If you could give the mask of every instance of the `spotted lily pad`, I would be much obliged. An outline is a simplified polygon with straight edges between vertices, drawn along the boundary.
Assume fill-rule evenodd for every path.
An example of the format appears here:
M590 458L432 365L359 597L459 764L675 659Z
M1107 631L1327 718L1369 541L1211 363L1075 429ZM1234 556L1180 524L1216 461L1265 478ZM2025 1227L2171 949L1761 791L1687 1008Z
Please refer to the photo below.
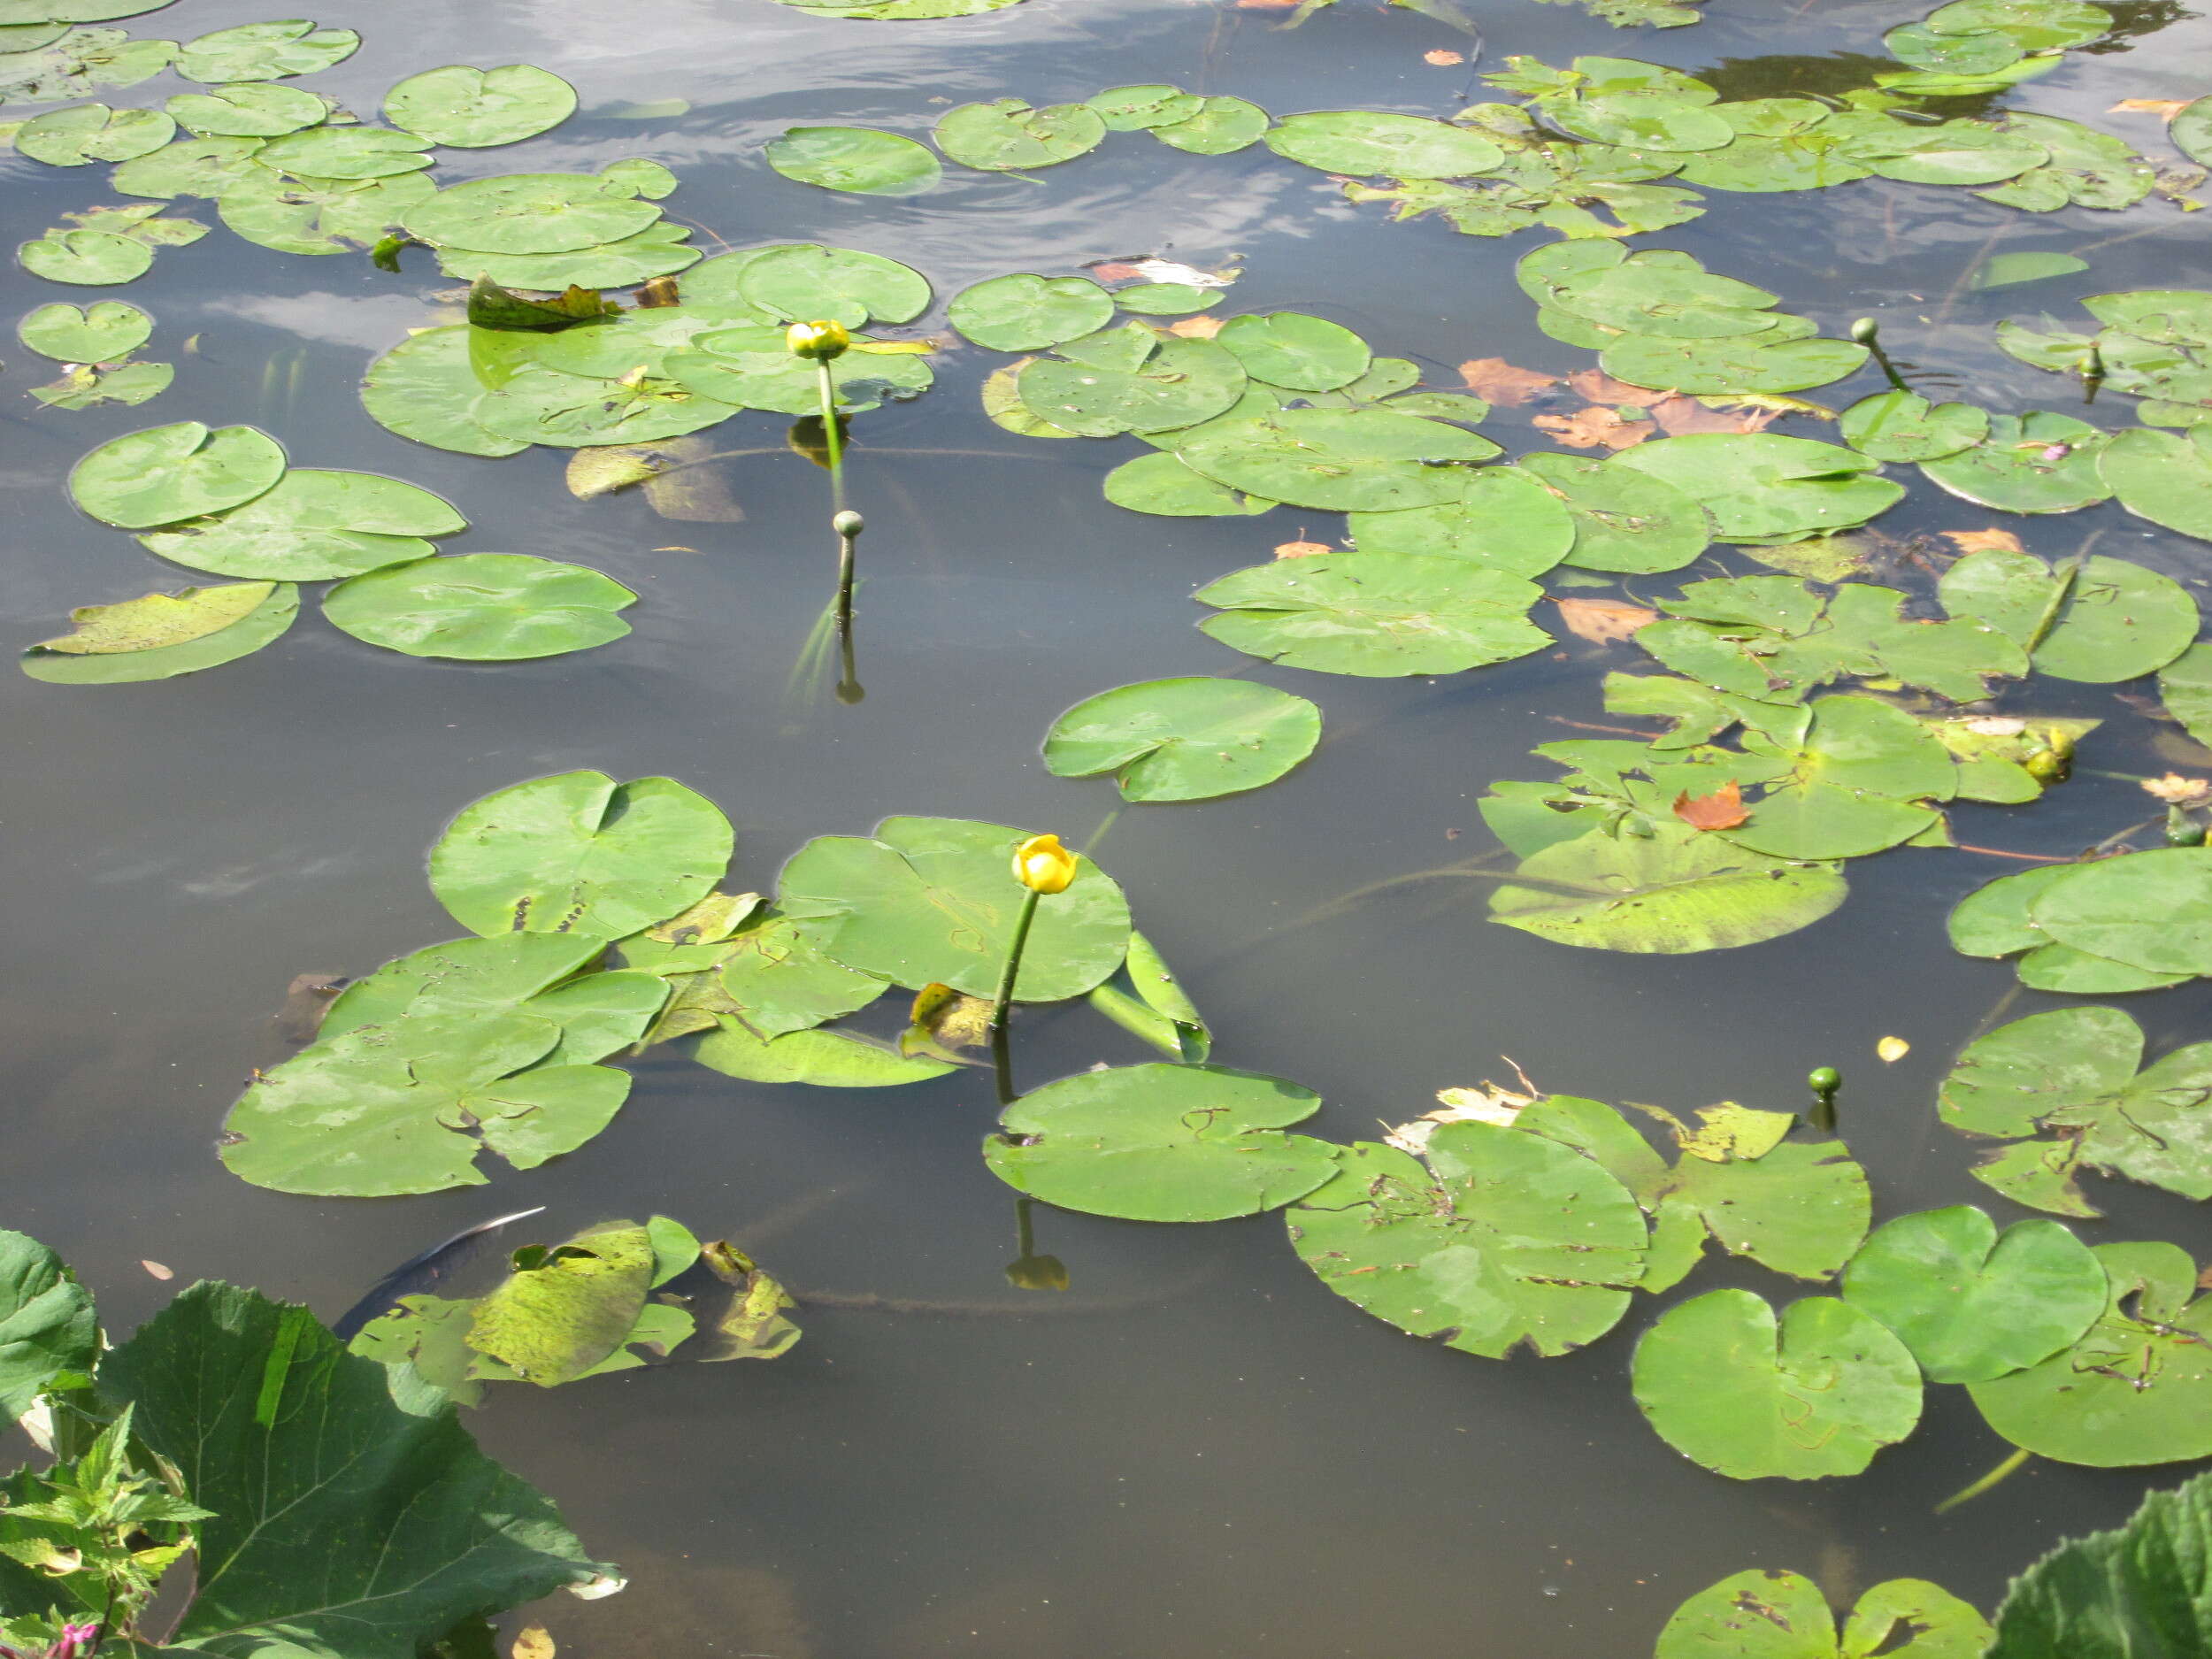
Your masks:
M283 634L296 618L299 603L297 588L287 583L239 584L244 592L261 594L258 603L225 624L219 618L235 614L236 598L224 589L186 590L182 595L151 594L115 606L82 608L73 616L95 624L96 638L122 639L127 634L106 628L104 613L117 612L173 624L166 642L150 643L139 649L86 652L58 649L59 641L34 647L20 657L19 666L32 679L61 685L135 683L174 677L224 664L257 651ZM181 632L174 625L189 629L214 618L219 625L200 633ZM202 594L219 595L206 611L193 603Z
M1549 643L1551 637L1528 619L1527 611L1540 595L1533 583L1463 559L1421 555L1369 552L1283 560L1225 575L1194 595L1222 611L1201 623L1204 632L1234 649L1293 667L1371 677L1455 672L1524 656Z
M1151 802L1207 799L1262 787L1287 772L1311 753L1321 735L1321 712L1309 701L1266 686L1230 680L1184 678L1122 687L1084 701L1060 716L1047 736L1043 751L1047 768L1056 776L1079 777L1112 772L1124 800Z
M1564 561L1578 568L1631 573L1648 573L1678 569L1699 557L1711 540L1711 522L1697 501L1662 478L1607 462L1594 462L1540 452L1522 457L1518 470L1532 476L1565 508L1572 521L1574 538Z
M1061 1208L1133 1220L1187 1222L1220 1220L1279 1208L1314 1191L1336 1174L1335 1147L1283 1130L1312 1116L1321 1102L1313 1093L1279 1079L1210 1065L1148 1064L1081 1072L1031 1092L1002 1113L1002 1132L985 1142L986 1163L1007 1184Z

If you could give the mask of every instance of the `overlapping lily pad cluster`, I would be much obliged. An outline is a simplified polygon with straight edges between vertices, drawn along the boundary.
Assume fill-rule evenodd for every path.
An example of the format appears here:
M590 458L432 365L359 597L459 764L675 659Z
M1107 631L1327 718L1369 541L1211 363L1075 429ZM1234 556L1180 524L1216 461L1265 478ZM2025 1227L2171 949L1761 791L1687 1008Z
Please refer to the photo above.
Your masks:
M2147 426L2193 428L2212 419L2212 292L2201 290L2140 290L2089 296L2082 303L2105 326L2095 335L2040 331L2010 321L1999 326L1997 344L2009 355L2039 368L2078 375L2093 392L2108 389L2136 396L2136 416ZM2212 536L2212 450L2165 434L2131 434L2101 465L2107 483L2136 511L2193 534ZM2155 503L2154 511L2136 503Z
M909 322L929 306L933 291L918 272L879 256L812 243L781 243L720 256L693 266L688 249L680 287L662 303L626 311L587 290L608 280L581 267L538 270L528 281L494 261L479 272L468 322L417 333L372 364L361 396L371 416L399 435L464 454L504 457L539 444L572 449L649 444L695 433L749 408L799 416L818 409L816 369L787 349L783 331L791 319L835 319L849 328ZM920 343L874 341L863 333L830 367L841 412L857 413L926 391L933 377ZM556 288L572 280L568 308L516 303L499 285Z
M335 580L323 601L326 618L352 636L406 655L495 662L548 656L601 644L629 632L617 612L636 601L632 590L588 568L513 553L439 556L430 539L464 531L467 521L441 496L398 480L359 472L291 467L280 445L257 428L182 422L128 434L94 449L72 471L69 488L77 504L96 520L141 534L140 543L172 563L242 580L77 610L74 632L33 646L20 664L31 677L60 684L106 684L164 679L228 662L266 646L288 631L298 611L300 581Z

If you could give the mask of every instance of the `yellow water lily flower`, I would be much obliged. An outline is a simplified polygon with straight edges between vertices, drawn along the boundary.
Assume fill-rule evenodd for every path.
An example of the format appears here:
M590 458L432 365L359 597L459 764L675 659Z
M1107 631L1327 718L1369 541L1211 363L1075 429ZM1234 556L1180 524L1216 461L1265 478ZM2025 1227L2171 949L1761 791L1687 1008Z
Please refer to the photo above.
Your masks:
M787 344L791 351L803 358L818 361L833 359L846 351L851 343L848 330L835 320L818 320L810 322L794 322L787 330Z
M1012 863L1013 875L1022 885L1041 895L1055 895L1064 892L1074 879L1079 861L1078 855L1064 848L1055 834L1042 834L1025 841L1016 849Z

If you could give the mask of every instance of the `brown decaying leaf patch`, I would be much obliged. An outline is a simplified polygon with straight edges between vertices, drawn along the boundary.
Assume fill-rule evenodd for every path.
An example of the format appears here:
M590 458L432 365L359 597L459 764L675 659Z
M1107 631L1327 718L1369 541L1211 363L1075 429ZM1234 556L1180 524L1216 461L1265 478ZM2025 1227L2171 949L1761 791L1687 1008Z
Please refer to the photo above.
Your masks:
M1577 636L1594 643L1604 644L1628 639L1642 627L1658 619L1656 611L1619 601L1568 596L1553 599L1563 626Z
M172 1280L174 1277L173 1271L163 1263L148 1259L142 1259L141 1263L142 1268L156 1279L164 1281Z
M1565 378L1570 388L1594 403L1645 405L1667 394L1619 380L1597 369L1586 369L1572 373Z
M1537 416L1532 424L1554 434L1557 442L1565 446L1580 449L1604 448L1614 452L1637 444L1655 434L1657 427L1652 420L1627 420L1615 409L1593 404L1570 416Z
M1183 338L1210 339L1218 334L1224 326L1224 319L1206 315L1195 315L1180 319L1168 326L1167 333Z
M1278 545L1272 549L1275 559L1299 558L1329 554L1338 550L1328 544L1306 541L1294 541Z
M1686 791L1677 796L1671 806L1675 816L1692 827L1704 832L1738 827L1748 820L1749 811L1742 806L1739 786L1732 779L1709 795L1694 797Z
M1433 65L1445 66L1459 65L1465 62L1464 54L1443 49L1435 49L1424 53L1425 61Z
M1733 411L1709 409L1694 397L1672 395L1645 405L1662 430L1670 437L1704 433L1752 434L1764 430L1782 411L1770 409Z
M1493 403L1506 406L1519 406L1561 382L1559 377L1516 367L1499 357L1467 360L1457 365L1466 388Z
M1941 533L1963 553L1988 550L2022 552L2025 550L2017 536L2011 531L1997 528L1977 531L1949 531Z
M2147 99L2128 98L2116 103L2106 112L2150 113L2170 121L2192 101L2185 99Z

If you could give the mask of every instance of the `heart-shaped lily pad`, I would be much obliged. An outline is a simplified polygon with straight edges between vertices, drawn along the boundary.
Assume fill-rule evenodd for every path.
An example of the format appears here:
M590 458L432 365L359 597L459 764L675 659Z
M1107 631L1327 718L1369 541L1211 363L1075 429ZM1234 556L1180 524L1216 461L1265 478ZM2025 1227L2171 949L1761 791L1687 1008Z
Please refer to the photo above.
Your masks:
M1263 685L1220 679L1185 678L1122 687L1084 701L1056 720L1043 745L1046 765L1056 776L1079 777L1112 772L1124 800L1151 802L1207 799L1262 787L1287 772L1311 753L1321 735L1321 711L1305 699Z

